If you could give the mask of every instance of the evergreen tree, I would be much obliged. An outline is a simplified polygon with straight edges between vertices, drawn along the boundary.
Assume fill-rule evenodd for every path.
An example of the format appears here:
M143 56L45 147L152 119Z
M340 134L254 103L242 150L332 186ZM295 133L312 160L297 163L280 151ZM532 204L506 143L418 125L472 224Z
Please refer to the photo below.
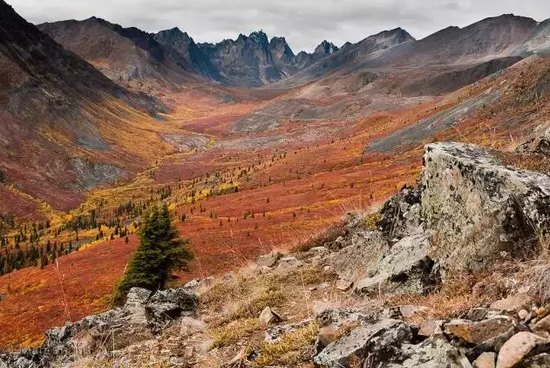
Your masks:
M173 270L180 269L188 270L187 262L193 258L191 251L187 248L188 241L179 239L179 232L172 223L170 213L166 204L160 208L153 208L149 214L145 217L145 221L139 234L140 238L140 244L129 264L128 269L117 287L114 298L115 303L122 303L131 287L140 287L154 291L164 288Z

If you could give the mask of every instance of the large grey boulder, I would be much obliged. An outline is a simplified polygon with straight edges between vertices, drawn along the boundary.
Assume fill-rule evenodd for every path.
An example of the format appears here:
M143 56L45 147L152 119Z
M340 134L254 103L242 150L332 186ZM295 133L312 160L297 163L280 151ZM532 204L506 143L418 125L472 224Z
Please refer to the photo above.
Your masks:
M538 237L548 234L550 219L550 177L540 173L521 170L503 166L499 159L488 149L473 145L456 143L437 143L426 146L424 157L424 166L421 178L422 204L422 214L427 228L434 231L434 251L431 256L437 258L444 268L475 272L483 270L504 255L523 257L531 255L537 250Z
M355 288L355 292L364 294L375 295L379 293L386 294L422 294L427 292L433 285L437 283L437 275L434 271L434 262L429 256L431 244L429 238L423 233L418 233L411 236L405 237L392 247L388 254L384 257L377 268L377 272L374 276L368 277L357 282Z
M159 291L154 294L148 299L145 307L149 321L158 327L171 322L171 321L182 316L190 316L194 314L196 310L198 302L198 298L196 294L184 288L179 288L175 289L170 289Z
M330 344L314 357L314 363L320 366L332 368L345 368L353 366L362 366L363 362L367 361L374 366L385 360L389 360L399 349L402 344L411 340L412 334L410 327L401 321L397 320L387 319L372 325L358 327L342 338Z
M343 279L352 282L357 281L375 274L384 256L389 252L390 248L388 241L383 233L378 231L360 231L351 235L351 245L329 256L328 264L332 266L334 271Z

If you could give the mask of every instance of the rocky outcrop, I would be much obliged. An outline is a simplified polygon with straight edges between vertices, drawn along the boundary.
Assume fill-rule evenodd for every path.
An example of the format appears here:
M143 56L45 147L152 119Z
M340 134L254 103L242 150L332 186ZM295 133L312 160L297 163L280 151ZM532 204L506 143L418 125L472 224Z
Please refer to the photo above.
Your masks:
M197 295L185 289L171 289L154 293L146 289L132 288L127 297L127 301L123 307L111 310L101 314L87 317L78 322L68 323L63 327L49 330L46 334L46 340L40 348L25 350L19 353L0 355L0 367L19 368L51 367L66 364L74 359L77 353L82 356L91 355L100 351L110 351L119 350L142 341L154 339L156 334L181 317L189 317L195 313L197 305Z
M487 149L472 145L453 143L438 143L426 146L424 158L424 167L420 184L422 195L422 214L427 229L433 232L433 237L436 241L432 255L443 267L476 272L485 269L500 257L531 257L537 250L539 239L546 234L550 228L550 178L546 175L503 166L499 159Z

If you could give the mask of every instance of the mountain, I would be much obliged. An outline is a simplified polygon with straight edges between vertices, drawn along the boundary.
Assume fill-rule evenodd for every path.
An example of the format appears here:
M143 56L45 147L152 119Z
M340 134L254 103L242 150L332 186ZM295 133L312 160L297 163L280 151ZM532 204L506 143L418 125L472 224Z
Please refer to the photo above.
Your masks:
M123 148L115 139L119 134L153 142L134 126L126 125L126 119L141 121L154 120L148 115L156 115L164 107L148 97L131 93L111 81L91 65L63 47L18 15L9 5L0 0L0 168L4 183L9 183L19 190L52 203L57 208L69 208L82 199L82 191L107 183L112 183L143 164L143 155L138 152Z
M176 51L183 57L192 68L192 70L197 72L203 76L215 81L220 81L221 77L217 69L215 69L210 60L200 49L187 32L182 32L178 27L163 31L152 35L156 41L165 46L173 48Z
M381 32L377 34L370 36L355 44L347 43L340 49L325 41L318 46L312 55L299 54L298 57L301 68L297 73L290 78L281 82L281 84L289 86L296 85L320 78L333 71L348 66L352 66L356 61L396 47L402 45L406 45L415 43L415 39L406 31L401 28Z
M302 51L297 55L295 60L295 64L297 68L305 68L309 66L315 62L325 57L334 54L340 49L332 43L325 40L315 48L314 52L311 54Z
M247 36L241 34L236 40L225 40L217 44L211 44L205 43L197 45L211 61L214 66L227 81L230 84L234 84L248 86L259 86L280 80L284 74L276 65L273 55L270 50L270 44L267 36L263 31L254 32Z
M200 66L196 65L191 58L187 59L171 47L161 44L151 35L136 28L126 28L95 17L82 21L70 20L38 25L38 28L49 35L67 49L72 51L95 66L116 83L122 83L135 87L140 87L144 84L163 87L171 87L178 86L183 83L196 80L200 72Z

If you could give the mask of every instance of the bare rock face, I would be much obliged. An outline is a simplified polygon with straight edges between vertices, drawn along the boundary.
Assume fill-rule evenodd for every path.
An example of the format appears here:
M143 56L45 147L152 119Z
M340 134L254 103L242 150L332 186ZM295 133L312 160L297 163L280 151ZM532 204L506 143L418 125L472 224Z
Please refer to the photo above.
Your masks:
M334 254L330 258L329 263L337 274L343 279L352 282L357 281L375 274L384 256L390 249L389 242L383 233L376 231L372 232L366 231L360 231L351 235L352 243L351 245Z
M433 230L435 242L433 256L446 268L476 272L484 269L501 256L525 257L536 253L538 237L547 233L550 225L550 178L544 174L505 167L489 150L478 146L455 143L438 143L427 146L424 157L424 167L421 180L422 200L422 212L427 228Z
M364 293L374 295L379 293L396 294L423 294L433 285L437 283L437 276L434 272L434 261L429 257L430 245L429 239L422 233L406 237L393 246L379 264L377 272L374 276L365 278L356 283L355 291L359 293Z

